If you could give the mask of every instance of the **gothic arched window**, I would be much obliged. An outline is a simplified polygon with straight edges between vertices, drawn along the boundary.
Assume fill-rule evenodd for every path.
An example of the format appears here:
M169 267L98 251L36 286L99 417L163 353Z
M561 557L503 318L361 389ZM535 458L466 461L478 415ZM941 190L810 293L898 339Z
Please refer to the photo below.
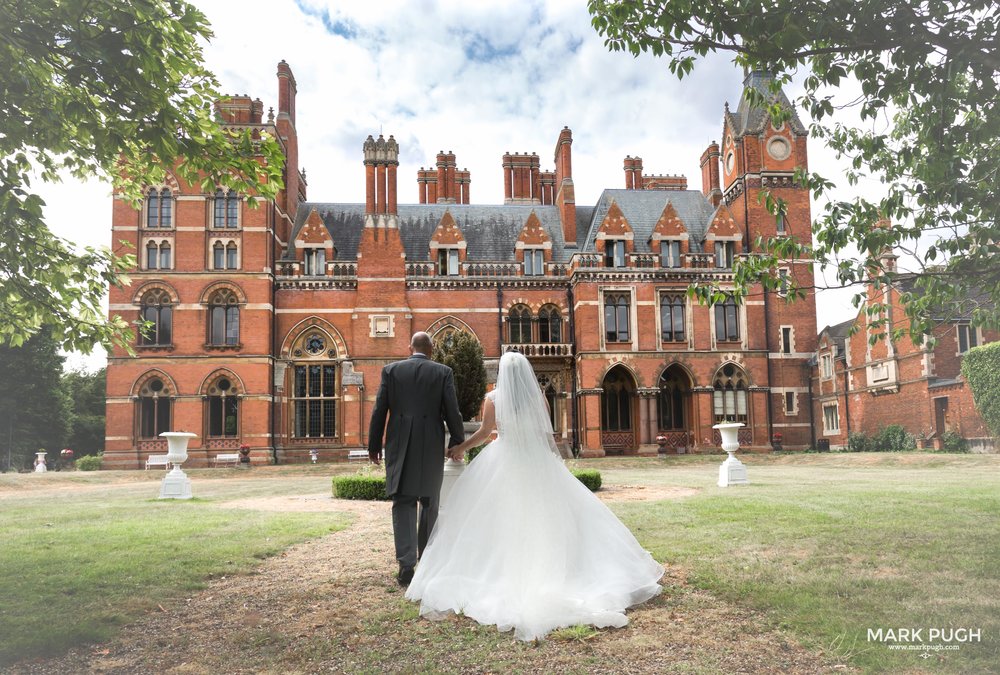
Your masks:
M213 345L237 345L239 341L239 302L234 292L228 289L222 289L213 294L209 302L209 311L210 323L209 328L210 338L209 342Z
M516 305L509 310L509 344L524 344L532 342L531 330L532 316L530 308L523 305Z
M158 268L159 262L159 249L156 243L151 241L146 244L146 268L152 270Z
M224 375L216 379L208 389L208 436L213 437L235 437L239 435L239 401L237 388L230 377Z
M171 269L171 248L169 243L165 242L160 244L159 251L159 269L163 270L167 270Z
M216 242L213 247L213 269L220 270L225 269L225 248L221 242Z
M685 417L684 413L685 401L690 393L690 385L689 378L677 365L665 369L659 380L658 407L658 429L663 430L679 430L685 428Z
M232 270L237 269L237 262L238 258L237 253L237 245L231 242L226 247L226 268Z
M619 366L612 369L604 378L602 397L602 431L630 431L632 427L632 408L631 404L634 391L634 386L631 378L623 368Z
M151 228L170 228L172 225L172 194L169 188L164 188L160 190L152 188L147 192L146 205L146 227Z
M172 400L169 391L160 377L152 377L145 382L140 390L138 402L139 420L138 427L139 437L147 439L158 437L160 433L171 430L171 407Z
M560 343L562 340L562 320L559 308L553 305L545 305L539 312L538 320L539 328L539 341L542 343Z
M333 438L337 436L337 405L339 394L336 362L328 360L335 354L329 347L327 336L319 331L311 331L304 335L294 353L300 360L294 364L291 392L293 435L299 438Z
M737 366L731 363L726 363L716 374L713 384L713 415L715 423L728 422L748 422L748 384L745 372Z
M162 289L152 289L143 295L141 302L140 318L153 324L147 331L140 331L140 345L170 345L172 338L172 310L171 303L168 293Z

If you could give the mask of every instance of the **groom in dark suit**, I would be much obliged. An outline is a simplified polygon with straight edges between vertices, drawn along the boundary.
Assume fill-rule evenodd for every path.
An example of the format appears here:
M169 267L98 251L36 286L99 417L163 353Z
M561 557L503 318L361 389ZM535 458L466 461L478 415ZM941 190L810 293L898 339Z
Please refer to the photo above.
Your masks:
M393 501L392 516L396 556L399 563L398 582L405 587L412 579L418 556L423 552L437 517L445 454L444 421L450 433L449 448L464 441L463 423L457 400L453 372L449 367L430 360L434 346L428 333L418 332L411 337L411 358L389 364L383 368L380 385L370 423L368 453L373 464L380 462L385 437L386 491ZM419 520L417 512L418 501L420 505Z

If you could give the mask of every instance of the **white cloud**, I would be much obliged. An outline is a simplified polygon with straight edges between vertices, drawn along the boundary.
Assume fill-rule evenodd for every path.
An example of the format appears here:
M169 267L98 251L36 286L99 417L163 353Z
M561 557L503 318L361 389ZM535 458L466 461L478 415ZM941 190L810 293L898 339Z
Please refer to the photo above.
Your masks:
M361 145L367 134L393 134L400 143L399 201L416 202L416 169L433 164L438 150L454 150L459 167L471 169L473 203L501 203L504 196L500 163L503 152L538 152L543 169L552 169L555 141L564 124L574 131L573 164L578 204L595 204L602 189L624 187L622 160L626 155L642 156L646 173L686 174L691 189L700 189L699 155L711 140L721 140L723 102L738 103L742 74L723 55L702 60L692 75L679 82L660 59L609 52L592 26L584 2L488 2L265 0L195 0L211 21L216 37L205 47L205 59L227 93L245 93L262 99L266 108L277 106L276 63L285 58L298 82L297 117L301 165L308 171L310 201L363 202L364 188ZM50 222L58 234L84 244L110 243L110 203L107 186L69 184L44 188ZM821 303L820 325L838 322L853 312L842 301ZM815 142L811 147L816 168L820 150Z

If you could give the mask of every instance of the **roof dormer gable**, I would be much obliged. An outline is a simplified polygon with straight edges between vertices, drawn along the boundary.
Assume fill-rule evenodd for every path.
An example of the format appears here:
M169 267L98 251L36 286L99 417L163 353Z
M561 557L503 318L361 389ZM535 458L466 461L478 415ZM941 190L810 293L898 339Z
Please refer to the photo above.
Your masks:
M734 216L727 206L721 205L716 211L713 216L709 226L706 231L705 239L731 239L742 238L742 234Z
M310 245L333 246L332 238L322 218L315 208L309 214L305 222L295 238L296 243L301 244Z
M450 210L446 210L441 219L431 238L431 247L435 248L451 246L465 245L466 240L458 226Z
M676 239L687 238L688 232L687 228L670 201L665 206L653 229L651 240L664 239Z
M612 200L607 212L598 230L598 238L616 238L633 239L633 230L616 201Z
M536 214L534 210L532 210L525 222L517 241L519 245L533 247L543 246L547 244L551 247L551 238L545 230Z

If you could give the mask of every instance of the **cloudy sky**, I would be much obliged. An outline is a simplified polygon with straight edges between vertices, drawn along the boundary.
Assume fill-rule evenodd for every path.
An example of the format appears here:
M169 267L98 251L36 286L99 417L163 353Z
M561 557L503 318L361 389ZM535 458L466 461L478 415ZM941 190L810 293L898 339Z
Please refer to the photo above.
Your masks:
M554 168L553 153L559 131L566 125L573 130L573 173L578 204L595 204L602 189L625 187L621 160L627 155L642 156L645 173L686 174L690 189L700 189L699 155L710 142L721 138L723 104L738 104L743 74L724 55L700 62L693 75L678 82L663 60L609 52L590 23L585 0L438 2L430 0L391 1L261 0L192 0L207 14L216 35L205 51L206 64L216 73L224 92L262 98L266 109L277 104L276 64L283 59L291 65L298 84L297 115L301 166L307 171L310 201L357 202L365 200L361 145L367 134L393 134L400 145L399 202L417 202L416 170L433 164L438 150L453 150L459 167L471 170L473 203L503 203L501 156L506 152L538 152L543 170ZM69 183L44 189L48 219L56 233L82 245L109 245L111 204L107 185ZM819 297L819 327L851 318L850 293L828 291ZM815 143L810 148L810 168L837 175L837 164ZM101 357L90 357L86 364L100 363Z

